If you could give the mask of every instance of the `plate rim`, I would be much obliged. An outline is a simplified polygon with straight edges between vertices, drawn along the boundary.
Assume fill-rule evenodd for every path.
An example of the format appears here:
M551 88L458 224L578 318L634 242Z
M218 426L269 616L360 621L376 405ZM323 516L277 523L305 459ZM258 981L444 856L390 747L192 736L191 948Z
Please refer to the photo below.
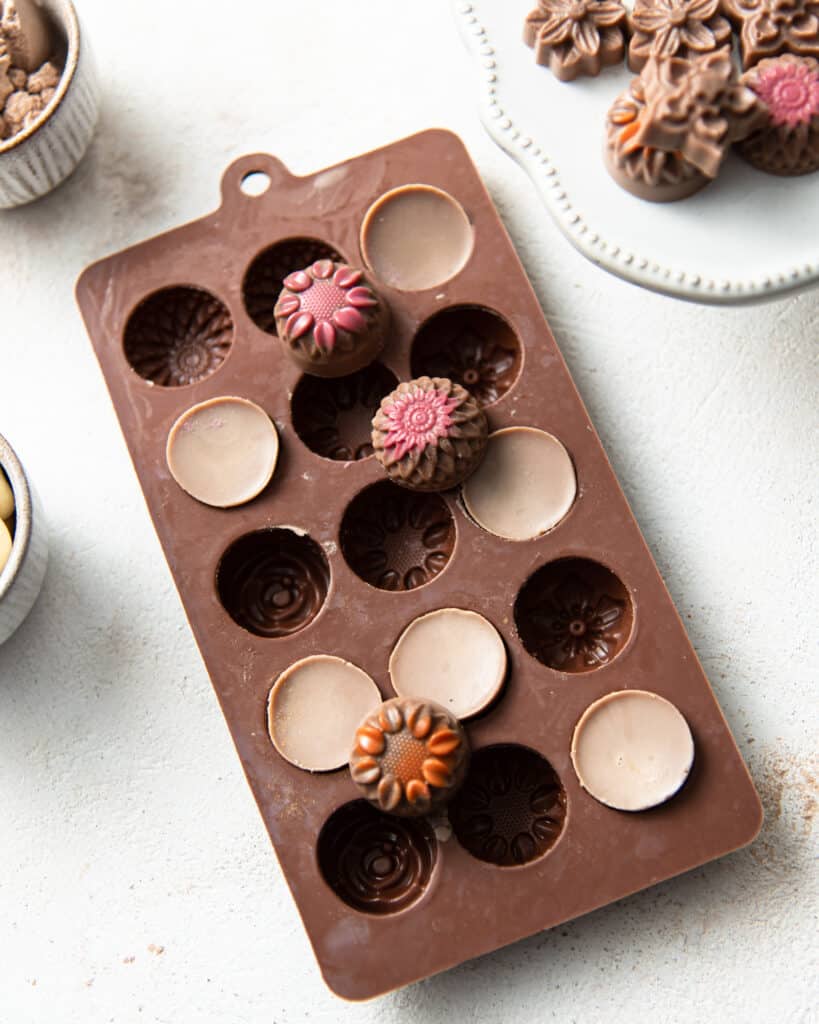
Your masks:
M536 142L517 127L497 69L496 50L477 10L482 0L451 0L452 9L462 39L470 58L479 88L479 117L490 138L528 174L548 212L566 239L589 261L625 281L667 296L710 305L740 305L767 302L819 284L819 254L814 262L782 272L751 278L714 277L664 265L621 247L605 238L578 212L549 155Z

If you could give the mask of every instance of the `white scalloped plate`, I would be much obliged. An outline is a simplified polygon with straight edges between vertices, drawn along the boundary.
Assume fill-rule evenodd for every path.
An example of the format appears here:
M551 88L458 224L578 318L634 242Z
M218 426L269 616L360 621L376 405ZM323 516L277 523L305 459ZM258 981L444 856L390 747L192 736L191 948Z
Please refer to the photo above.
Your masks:
M693 197L671 204L652 204L634 197L617 186L606 172L602 159L603 126L607 109L633 76L626 67L605 69L599 77L561 84L546 68L536 65L532 51L522 41L523 22L536 0L453 0L455 16L475 65L480 92L480 116L491 137L528 172L554 220L571 243L592 262L629 281L659 292L699 302L729 304L760 302L819 282L819 173L784 179L758 172L731 152L718 179Z

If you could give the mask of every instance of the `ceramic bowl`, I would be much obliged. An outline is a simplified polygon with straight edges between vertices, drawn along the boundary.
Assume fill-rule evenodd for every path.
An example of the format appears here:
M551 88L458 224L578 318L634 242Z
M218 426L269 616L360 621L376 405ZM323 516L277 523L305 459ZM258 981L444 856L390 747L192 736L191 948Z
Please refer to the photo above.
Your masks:
M7 441L0 434L0 465L11 485L15 502L15 528L11 554L0 575L0 644L4 643L18 628L31 610L42 587L47 564L47 532L39 499L30 484L21 463Z
M65 67L53 100L32 125L17 135L0 143L0 208L16 207L32 201L50 192L73 172L86 152L94 132L99 114L99 90L92 56L71 0L41 0L41 6L47 11L63 40L65 51Z

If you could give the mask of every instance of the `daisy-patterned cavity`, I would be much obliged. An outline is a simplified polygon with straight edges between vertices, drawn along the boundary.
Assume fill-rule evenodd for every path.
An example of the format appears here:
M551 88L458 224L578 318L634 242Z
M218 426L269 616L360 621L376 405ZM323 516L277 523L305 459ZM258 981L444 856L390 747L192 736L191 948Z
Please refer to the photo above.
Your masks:
M264 410L251 401L238 397L217 397L195 405L180 416L170 431L166 448L166 458L171 474L182 489L199 501L215 507L226 508L238 506L255 498L269 483L275 470L279 451L279 440L275 426Z
M338 657L327 655L314 655L294 663L279 676L271 690L268 702L268 727L271 740L282 757L299 768L311 771L327 771L342 767L347 761L352 738L362 718L381 703L380 693L372 678L356 666Z
M688 777L694 760L694 743L689 726L680 712L672 703L656 694L641 690L625 690L608 694L591 705L579 720L574 732L571 750L572 763L581 785L596 799L607 806L624 811L642 811L664 803L678 792Z
M508 540L521 541L536 538L554 527L567 515L577 495L577 481L572 460L562 443L550 433L530 427L509 427L490 434L482 463L463 485L462 495L467 511L478 524L491 533Z
M624 649L631 635L634 618L634 611L630 595L623 583L610 569L590 559L582 558L565 558L548 563L532 574L520 590L514 606L515 623L524 648L541 663L560 672L579 673L592 671L608 664Z
M414 619L404 631L393 650L389 664L391 682L396 693L404 697L425 697L438 703L459 719L474 715L486 708L497 696L503 684L507 668L507 656L503 641L493 624L478 613L458 608L443 608Z
M367 212L361 230L361 247L366 265L385 284L402 291L418 291L438 286L453 278L466 264L472 252L474 239L472 226L463 208L452 196L438 188L422 184L410 184L391 190L379 198Z

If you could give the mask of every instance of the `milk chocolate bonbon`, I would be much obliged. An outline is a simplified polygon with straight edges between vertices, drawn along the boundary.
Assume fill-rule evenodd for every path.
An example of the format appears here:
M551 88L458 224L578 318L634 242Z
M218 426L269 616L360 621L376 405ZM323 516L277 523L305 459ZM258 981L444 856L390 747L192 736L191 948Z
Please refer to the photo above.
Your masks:
M445 378L422 377L402 384L383 400L373 420L372 443L376 457L394 482L414 490L439 491L454 487L463 482L480 464L487 442L488 426L486 417L475 398L461 386Z
M444 708L430 700L407 698L396 698L383 703L380 708L366 716L355 732L354 745L350 759L350 774L368 799L381 810L400 816L416 817L429 814L449 801L463 782L469 759L469 743L457 719Z
M389 312L386 305L371 286L361 270L322 258L305 268L295 270L284 279L284 285L275 308L277 334L291 358L306 373L327 377L345 376L361 369L373 361L383 346L389 321Z
M776 58L762 60L742 76L742 82L757 95L766 107L767 119L761 127L736 146L739 152L749 163L761 170L781 176L795 176L819 170L819 61L810 57L800 57L786 54Z
M625 47L626 8L617 0L539 0L538 5L526 18L524 29L524 42L535 50L535 58L538 64L547 65L555 76L562 81L570 81L582 75L597 76L604 67L618 64L622 61Z

